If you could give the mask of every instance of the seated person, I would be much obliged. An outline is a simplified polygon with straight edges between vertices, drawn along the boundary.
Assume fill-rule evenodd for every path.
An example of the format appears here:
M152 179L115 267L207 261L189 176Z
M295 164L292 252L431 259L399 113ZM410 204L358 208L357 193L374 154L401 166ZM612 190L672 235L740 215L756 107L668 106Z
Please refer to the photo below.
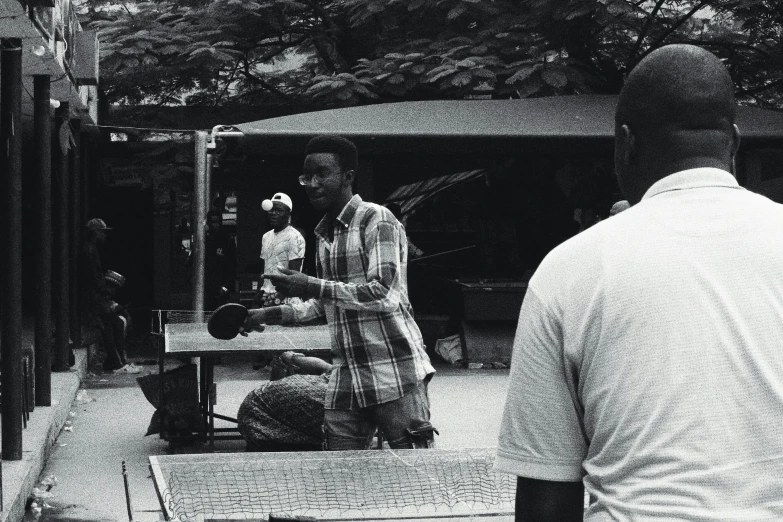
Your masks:
M130 323L130 317L126 306L120 305L113 299L117 291L123 287L125 282L125 277L118 273L108 269L104 274L105 293L101 301L100 312L98 317L108 359L116 358L122 366L111 371L115 373L124 373L133 374L140 373L142 369L132 363L128 363L125 350L127 329Z
M318 358L289 351L277 357L271 362L272 372L270 380L248 394L242 403L237 414L238 428L248 445L248 451L297 451L322 449L323 436L324 400L332 365Z

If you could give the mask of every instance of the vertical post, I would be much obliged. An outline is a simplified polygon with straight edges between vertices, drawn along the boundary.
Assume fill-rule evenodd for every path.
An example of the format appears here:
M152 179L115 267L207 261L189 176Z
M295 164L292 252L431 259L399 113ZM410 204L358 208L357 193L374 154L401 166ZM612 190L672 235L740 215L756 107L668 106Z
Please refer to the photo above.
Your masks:
M213 202L212 179L213 165L213 156L209 150L207 153L205 164L205 179L204 184L205 202L204 200L205 208L205 212L209 212L212 208Z
M1 39L0 64L0 157L2 161L0 172L0 192L2 196L0 207L0 258L0 337L2 380L2 460L22 460L22 426L23 422L22 395L25 391L22 377L22 285L22 237L22 168L21 130L22 55L21 38Z
M193 290L193 310L197 312L196 320L201 319L198 314L204 311L204 296L205 230L205 207L207 164L207 147L208 133L204 131L197 131L195 135L195 176L193 194L193 207L194 211L193 224L193 238L192 253L194 257Z
M79 267L78 261L80 257L81 243L83 224L81 218L81 194L82 172L80 158L80 120L74 120L72 127L76 144L73 148L70 155L70 185L69 189L70 203L70 257L71 261L70 270L70 308L69 313L70 337L74 347L81 347L81 319L80 309L81 305L80 294Z
M52 301L51 289L52 279L52 222L51 147L52 127L50 113L50 77L46 75L36 75L33 80L34 84L34 167L38 205L36 213L36 261L35 288L36 294L35 307L35 406L51 406L51 395Z
M69 326L70 318L70 304L69 281L70 270L69 227L69 150L70 146L68 142L69 128L69 107L67 103L61 103L59 114L59 121L57 137L58 166L56 178L55 205L56 241L55 245L56 273L53 288L54 320L56 328L53 363L53 371L68 371L68 345L70 338Z

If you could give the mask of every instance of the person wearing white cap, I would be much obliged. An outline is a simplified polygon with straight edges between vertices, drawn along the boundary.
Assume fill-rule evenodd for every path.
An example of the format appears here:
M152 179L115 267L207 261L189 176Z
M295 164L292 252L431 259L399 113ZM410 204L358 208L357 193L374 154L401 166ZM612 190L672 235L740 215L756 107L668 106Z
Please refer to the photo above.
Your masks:
M268 219L272 229L264 234L262 238L261 258L263 274L279 274L278 266L295 270L301 271L305 250L305 241L301 233L290 224L293 205L291 198L286 193L278 192L269 199L262 201L262 209L268 213ZM264 296L274 296L277 291L269 279L265 279L261 288Z

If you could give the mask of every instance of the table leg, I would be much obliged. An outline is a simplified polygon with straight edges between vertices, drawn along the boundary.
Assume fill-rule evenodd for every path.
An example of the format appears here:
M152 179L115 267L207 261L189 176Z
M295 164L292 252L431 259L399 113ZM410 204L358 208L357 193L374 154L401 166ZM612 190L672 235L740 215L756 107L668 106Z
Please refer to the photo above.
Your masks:
M210 451L214 451L214 438L215 430L214 421L215 423L214 414L215 397L214 368L214 360L211 359L207 370L208 374L208 379L207 383L209 387L208 390L208 400L210 428Z
M202 417L202 423L204 431L203 435L204 439L202 440L206 441L209 431L209 421L208 400L208 396L206 384L207 376L206 371L209 359L208 357L198 357L199 381L199 410Z
M165 387L165 373L164 369L165 353L165 343L160 337L156 336L155 339L158 349L158 377L159 389L158 406L160 426L160 439L167 440L168 435L166 431L166 418Z

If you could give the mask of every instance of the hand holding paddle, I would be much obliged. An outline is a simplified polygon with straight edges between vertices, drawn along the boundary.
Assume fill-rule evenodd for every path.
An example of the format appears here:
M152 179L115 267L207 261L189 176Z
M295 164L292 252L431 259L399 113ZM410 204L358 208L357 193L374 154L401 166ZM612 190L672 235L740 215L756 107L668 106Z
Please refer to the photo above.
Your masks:
M262 332L265 328L265 313L263 309L257 309L249 310L243 305L236 303L228 303L221 306L214 311L208 322L207 328L209 333L215 338L223 340L229 340L234 338L239 334L247 337L249 331L255 331Z
M253 309L248 311L248 314L243 324L239 329L239 333L244 336L248 336L247 332L255 331L260 332L264 331L265 327L266 317L265 310L262 308L258 309Z
M246 307L237 303L227 303L217 308L213 313L208 322L207 327L208 331L213 337L223 340L229 340L234 338L239 334L249 314Z

